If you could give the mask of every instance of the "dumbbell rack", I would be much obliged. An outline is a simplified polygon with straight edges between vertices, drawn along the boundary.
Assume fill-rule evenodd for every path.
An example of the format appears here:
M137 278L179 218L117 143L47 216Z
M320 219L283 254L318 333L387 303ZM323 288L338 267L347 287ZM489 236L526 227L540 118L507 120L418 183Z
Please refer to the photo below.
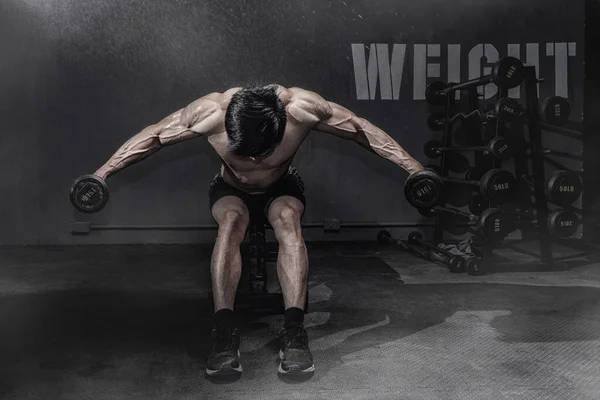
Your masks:
M498 159L484 155L482 152L474 152L475 168L485 171L500 168L502 162ZM436 213L435 219L433 239L433 243L438 244L444 241L444 218L440 213ZM484 239L479 244L479 253L480 258L485 259L489 258L493 253L496 244ZM479 109L479 100L478 87L471 87L466 90L468 95L468 107L473 110ZM450 117L455 114L456 108L455 95L447 96L447 100L445 108L445 121L451 121ZM452 143L452 123L445 122L442 141L444 147L450 147ZM443 177L448 176L450 169L448 165L447 153L442 152L440 162L440 172ZM487 139L492 138L484 138L481 131L479 135L470 138L471 142L468 146L483 146ZM504 137L504 125L496 121L494 132L495 137ZM485 208L489 208L493 206L491 202L487 200L484 202ZM499 99L507 94L499 90L498 99Z
M507 129L506 123L496 120L493 127L495 136L507 139L516 150L514 156L514 169L517 186L515 191L517 194L510 211L520 219L529 220L547 221L549 213L548 204L544 185L545 181L544 149L542 143L541 121L538 112L531 112L527 120L529 136L528 142L523 131L519 132L513 129ZM554 261L552 249L553 239L546 223L538 223L536 228L532 225L522 225L521 230L525 240L531 239L539 241L539 258L545 264L550 264ZM525 67L524 87L527 110L539 110L537 90L538 79L536 75L535 66ZM493 255L494 249L500 247L500 244L491 242L485 238L480 238L475 245L477 255L485 260L489 260ZM501 160L484 156L482 153L475 153L474 157L476 168L487 170L501 167ZM438 244L444 240L444 218L438 213L435 218L433 243ZM479 109L479 98L477 87L468 89L469 108L474 109ZM444 127L442 143L444 147L450 147L452 143L452 125L447 122ZM455 114L456 103L455 96L448 96L445 109L446 121L450 121L449 116ZM447 164L446 153L442 153L440 163L440 171L442 176L448 176L450 169ZM489 137L484 137L483 132L469 144L473 146L483 145ZM508 97L508 90L499 88L497 98L499 100ZM537 178L531 182L527 181L526 176L533 176ZM486 201L487 208L497 206ZM531 184L533 184L533 196L536 201L532 200ZM529 149L529 156L526 149Z

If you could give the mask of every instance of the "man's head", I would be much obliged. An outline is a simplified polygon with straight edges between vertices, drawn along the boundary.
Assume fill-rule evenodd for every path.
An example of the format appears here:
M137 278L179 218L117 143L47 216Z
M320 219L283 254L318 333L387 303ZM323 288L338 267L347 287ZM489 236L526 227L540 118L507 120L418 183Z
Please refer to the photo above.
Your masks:
M285 104L278 98L276 86L262 86L244 88L233 95L226 113L225 123L229 142L229 150L238 156L257 157L269 153L281 142L286 125L286 115Z

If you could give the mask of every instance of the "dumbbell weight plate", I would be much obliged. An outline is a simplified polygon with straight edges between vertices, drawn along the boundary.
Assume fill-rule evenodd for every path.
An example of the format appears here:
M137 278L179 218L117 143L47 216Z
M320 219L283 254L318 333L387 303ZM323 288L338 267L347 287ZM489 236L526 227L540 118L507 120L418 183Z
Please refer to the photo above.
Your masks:
M553 96L545 99L541 104L540 113L543 121L549 125L562 126L568 123L570 117L571 109L570 102L565 98L557 96Z
M567 206L572 204L579 199L582 191L582 184L578 175L569 171L556 171L548 180L546 186L546 194L549 200L550 201L558 205Z
M509 89L519 86L523 81L525 77L525 69L522 61L514 57L505 57L494 64L491 71L493 82L499 87Z
M466 261L466 269L468 274L473 276L482 274L482 271L480 266L480 262L481 261L476 258L472 258Z
M464 273L466 269L466 261L461 257L457 255L451 258L448 266L451 273Z
M443 147L442 143L436 140L431 140L426 142L424 146L423 151L426 156L427 157L431 159L436 159L442 156L438 149L442 147Z
M499 137L495 137L488 144L491 154L498 159L504 161L509 160L513 155L512 149L508 143L505 138Z
M478 216L488 207L488 201L480 195L474 195L471 199L469 203L469 210L473 215Z
M438 173L426 169L421 171L411 174L407 180L404 188L406 197L408 201L413 207L422 208L432 207L439 204L442 198L443 188L443 182Z
M420 232L416 231L412 231L408 236L408 242L410 243L414 243L415 241L419 241L423 239L423 235Z
M377 238L377 242L380 244L389 244L391 241L392 237L389 231L385 230L382 230L378 232Z
M494 114L499 121L505 123L509 123L513 122L518 119L522 112L522 108L520 104L515 99L511 98L501 98L494 106Z
M548 217L548 228L553 235L560 238L568 238L573 236L579 228L580 224L580 220L577 214L571 211L565 210L558 210L550 213Z
M427 119L427 123L429 128L434 131L443 131L445 127L445 122L444 122L446 118L444 113L440 112L436 112L434 113L429 115Z
M94 175L85 175L75 180L70 190L70 199L73 206L82 213L94 213L99 211L105 207L109 199L109 192L108 187L105 181L99 177Z
M482 236L494 243L499 242L505 238L507 234L510 217L500 211L500 210L491 208L493 209L487 209L482 212L479 218L478 225L478 229Z
M441 105L445 104L447 96L439 93L439 92L444 89L448 88L448 83L441 81L434 81L427 86L426 91L426 98L427 102L433 105Z
M491 169L482 176L480 183L480 190L482 195L494 203L500 204L511 201L513 198L516 181L514 176L509 171L498 169Z

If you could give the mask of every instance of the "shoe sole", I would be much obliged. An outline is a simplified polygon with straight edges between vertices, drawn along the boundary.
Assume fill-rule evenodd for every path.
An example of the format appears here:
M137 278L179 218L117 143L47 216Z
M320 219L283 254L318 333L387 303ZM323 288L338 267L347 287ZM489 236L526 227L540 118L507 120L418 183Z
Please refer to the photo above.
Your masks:
M241 374L243 371L241 364L237 367L235 367L227 366L217 370L213 370L208 368L205 369L205 371L208 376L215 377L222 377L233 376ZM240 352L238 349L238 358L240 358Z
M279 356L279 357L281 361L278 368L278 372L285 375L304 375L312 373L316 370L314 364L312 364L309 368L303 369L302 369L297 365L293 365L286 370L284 370L282 366L283 360L283 353L280 349Z

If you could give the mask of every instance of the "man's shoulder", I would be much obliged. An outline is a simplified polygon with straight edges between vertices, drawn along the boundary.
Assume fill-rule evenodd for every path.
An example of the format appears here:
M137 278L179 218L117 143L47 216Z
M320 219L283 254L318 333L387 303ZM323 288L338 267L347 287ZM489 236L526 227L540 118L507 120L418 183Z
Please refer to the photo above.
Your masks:
M317 93L309 90L297 87L291 87L293 88L286 89L289 96L289 110L295 110L298 115L308 115L311 120L315 119L320 120L327 119L331 114L331 106L324 98ZM292 115L296 117L293 113Z

